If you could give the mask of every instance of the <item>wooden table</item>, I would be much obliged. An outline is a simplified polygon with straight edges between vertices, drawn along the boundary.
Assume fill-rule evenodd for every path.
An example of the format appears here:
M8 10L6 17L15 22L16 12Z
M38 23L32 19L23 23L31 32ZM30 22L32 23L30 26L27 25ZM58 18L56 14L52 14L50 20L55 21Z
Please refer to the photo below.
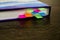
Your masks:
M52 6L52 10L50 18L50 24L49 21L44 19L45 20L36 20L32 19L26 20L15 21L14 19L14 21L2 22L0 24L0 40L59 40L60 38L60 21L59 23L60 19L59 16L60 18L60 9L59 11L60 7L60 4L59 6L60 1L59 3L60 0L40 0L41 1L46 3Z

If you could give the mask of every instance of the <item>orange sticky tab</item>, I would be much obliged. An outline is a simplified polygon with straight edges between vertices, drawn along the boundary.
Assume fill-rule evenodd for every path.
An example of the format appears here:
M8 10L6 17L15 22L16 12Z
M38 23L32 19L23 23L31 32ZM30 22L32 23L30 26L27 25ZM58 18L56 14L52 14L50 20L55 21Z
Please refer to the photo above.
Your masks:
M32 13L25 13L25 16L28 17L33 17Z

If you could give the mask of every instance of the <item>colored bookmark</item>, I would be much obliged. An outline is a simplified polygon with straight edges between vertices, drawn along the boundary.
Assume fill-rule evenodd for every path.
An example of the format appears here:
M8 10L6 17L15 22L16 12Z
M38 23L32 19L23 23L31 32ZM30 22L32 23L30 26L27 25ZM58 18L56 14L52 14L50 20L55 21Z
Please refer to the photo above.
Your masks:
M36 14L34 15L37 19L42 18L43 18L40 14Z

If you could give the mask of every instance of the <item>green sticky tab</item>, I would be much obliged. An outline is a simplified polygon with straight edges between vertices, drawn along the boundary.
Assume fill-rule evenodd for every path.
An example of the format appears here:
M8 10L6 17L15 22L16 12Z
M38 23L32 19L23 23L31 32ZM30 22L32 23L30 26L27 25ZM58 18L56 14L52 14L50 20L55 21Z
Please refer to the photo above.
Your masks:
M28 12L33 12L33 9L27 9Z
M37 18L44 18L39 14L38 14L33 15Z
M47 9L43 8L39 8L39 10L43 10L42 11Z

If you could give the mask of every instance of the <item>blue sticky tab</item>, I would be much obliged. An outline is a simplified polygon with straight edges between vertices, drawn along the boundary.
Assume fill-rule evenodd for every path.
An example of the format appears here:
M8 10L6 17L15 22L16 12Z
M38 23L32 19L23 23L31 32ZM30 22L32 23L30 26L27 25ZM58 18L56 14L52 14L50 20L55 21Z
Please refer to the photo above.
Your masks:
M33 15L37 13L38 12L34 12L34 10L32 13Z
M43 12L38 13L42 16L46 16L47 15Z

